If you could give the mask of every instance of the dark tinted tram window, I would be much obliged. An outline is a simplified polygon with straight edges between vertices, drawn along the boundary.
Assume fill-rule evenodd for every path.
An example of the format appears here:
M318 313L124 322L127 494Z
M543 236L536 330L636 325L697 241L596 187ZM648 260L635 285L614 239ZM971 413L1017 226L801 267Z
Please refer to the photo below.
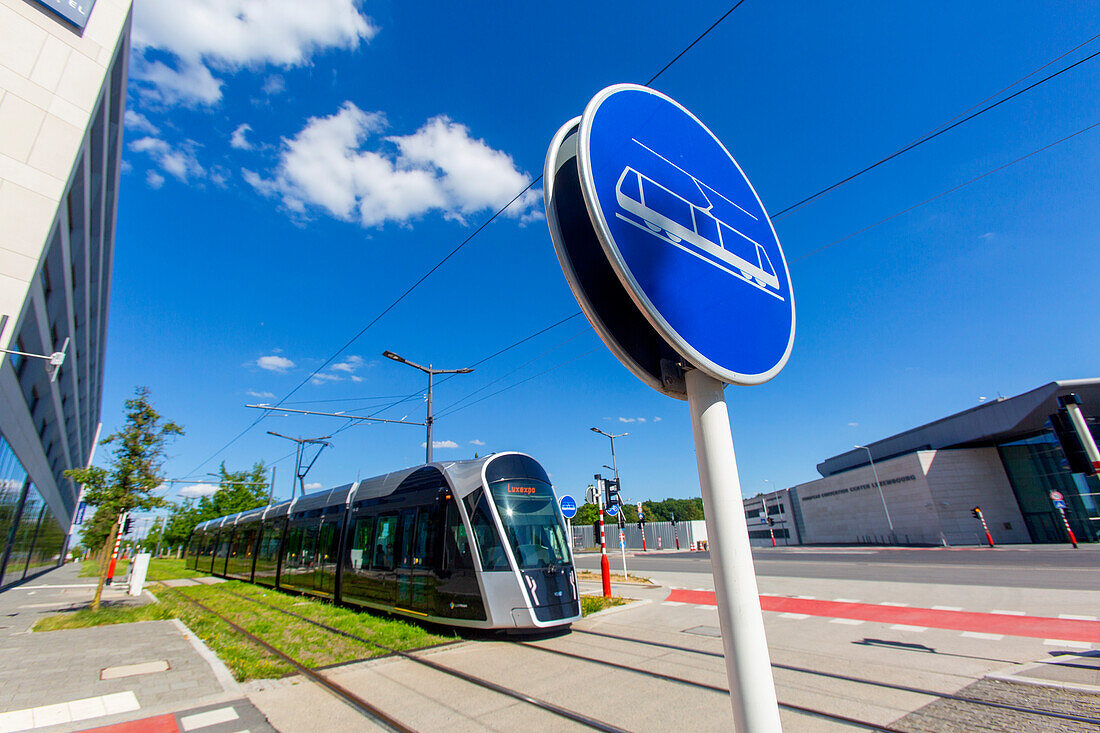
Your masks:
M300 561L302 534L301 528L292 528L287 532L286 551L285 557L283 565L284 569L297 567Z
M492 460L486 469L486 479L490 484L500 480L531 478L550 485L550 481L542 466L528 456L512 454L500 456Z
M477 489L465 498L470 517L472 530L475 536L483 570L488 571L509 569L508 561L499 536L495 528L489 506L482 489Z
M420 509L418 517L414 547L414 566L432 568L437 566L438 562L437 555L437 539L439 535L439 528L441 512L438 506L431 506Z
M447 504L446 521L446 530L444 540L444 568L450 570L466 570L473 569L473 561L466 529L459 514L457 504L452 501Z
M413 531L417 514L416 509L405 511L401 516L401 541L400 539L399 567L405 568L412 567L413 563L414 535Z
M258 554L258 561L265 562L275 562L280 538L280 533L279 528L270 521L264 524Z
M394 566L394 544L398 519L396 515L380 516L377 521L377 529L374 540L374 554L371 565L376 569L392 570Z
M305 567L311 567L316 561L318 553L317 546L319 527L314 526L305 528L303 535L301 551L301 556L299 562L300 566Z
M371 542L374 525L374 517L365 517L356 520L352 534L350 545L349 567L353 570L364 570L370 565L372 543Z

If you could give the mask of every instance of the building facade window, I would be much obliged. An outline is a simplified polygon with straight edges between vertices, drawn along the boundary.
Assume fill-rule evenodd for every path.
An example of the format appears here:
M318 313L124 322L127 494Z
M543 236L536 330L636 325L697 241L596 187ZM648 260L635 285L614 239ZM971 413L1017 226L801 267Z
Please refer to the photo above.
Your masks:
M1100 508L1096 499L1100 496L1100 479L1070 472L1060 444L1052 431L1045 431L1038 435L1000 445L998 451L1032 540L1037 543L1066 543L1067 538L1060 513L1056 510L1050 497L1050 491L1059 491L1067 502L1066 517L1078 540L1096 542L1100 537Z

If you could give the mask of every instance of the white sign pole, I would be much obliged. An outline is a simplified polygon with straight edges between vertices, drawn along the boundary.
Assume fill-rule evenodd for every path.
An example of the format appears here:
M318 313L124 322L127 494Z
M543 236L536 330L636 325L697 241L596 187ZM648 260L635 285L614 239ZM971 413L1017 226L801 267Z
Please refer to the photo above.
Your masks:
M736 730L745 733L769 733L781 731L781 726L741 493L723 383L693 368L685 375L709 544L726 666Z

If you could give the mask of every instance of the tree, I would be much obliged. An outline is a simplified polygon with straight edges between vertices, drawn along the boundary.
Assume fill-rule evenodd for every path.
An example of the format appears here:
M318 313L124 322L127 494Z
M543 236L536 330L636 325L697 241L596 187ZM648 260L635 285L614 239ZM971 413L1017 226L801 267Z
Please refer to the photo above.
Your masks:
M90 528L96 528L96 536L103 524L110 523L110 529L101 537L102 549L99 578L92 606L93 610L98 610L114 541L118 534L121 516L127 512L137 510L148 511L166 504L164 500L153 493L163 482L162 469L166 444L171 437L184 434L182 428L171 421L165 421L152 405L148 388L138 386L133 397L125 402L126 415L122 428L102 440L100 444L113 446L110 468L90 467L65 471L66 476L84 486L84 502L97 509Z
M223 462L219 469L219 488L212 494L197 500L187 500L174 506L164 533L164 541L172 545L186 543L197 523L263 506L268 503L269 489L266 477L266 466L260 461L254 464L250 470L228 471Z

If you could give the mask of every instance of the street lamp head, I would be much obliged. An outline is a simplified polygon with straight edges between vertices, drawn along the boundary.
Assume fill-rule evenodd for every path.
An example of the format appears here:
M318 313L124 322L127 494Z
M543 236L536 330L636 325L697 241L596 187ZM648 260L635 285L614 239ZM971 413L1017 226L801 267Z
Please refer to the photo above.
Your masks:
M603 431L596 427L591 427L590 429L591 431L603 434Z
M383 352L383 356L392 360L404 363L406 360L402 357L391 351L387 350Z

